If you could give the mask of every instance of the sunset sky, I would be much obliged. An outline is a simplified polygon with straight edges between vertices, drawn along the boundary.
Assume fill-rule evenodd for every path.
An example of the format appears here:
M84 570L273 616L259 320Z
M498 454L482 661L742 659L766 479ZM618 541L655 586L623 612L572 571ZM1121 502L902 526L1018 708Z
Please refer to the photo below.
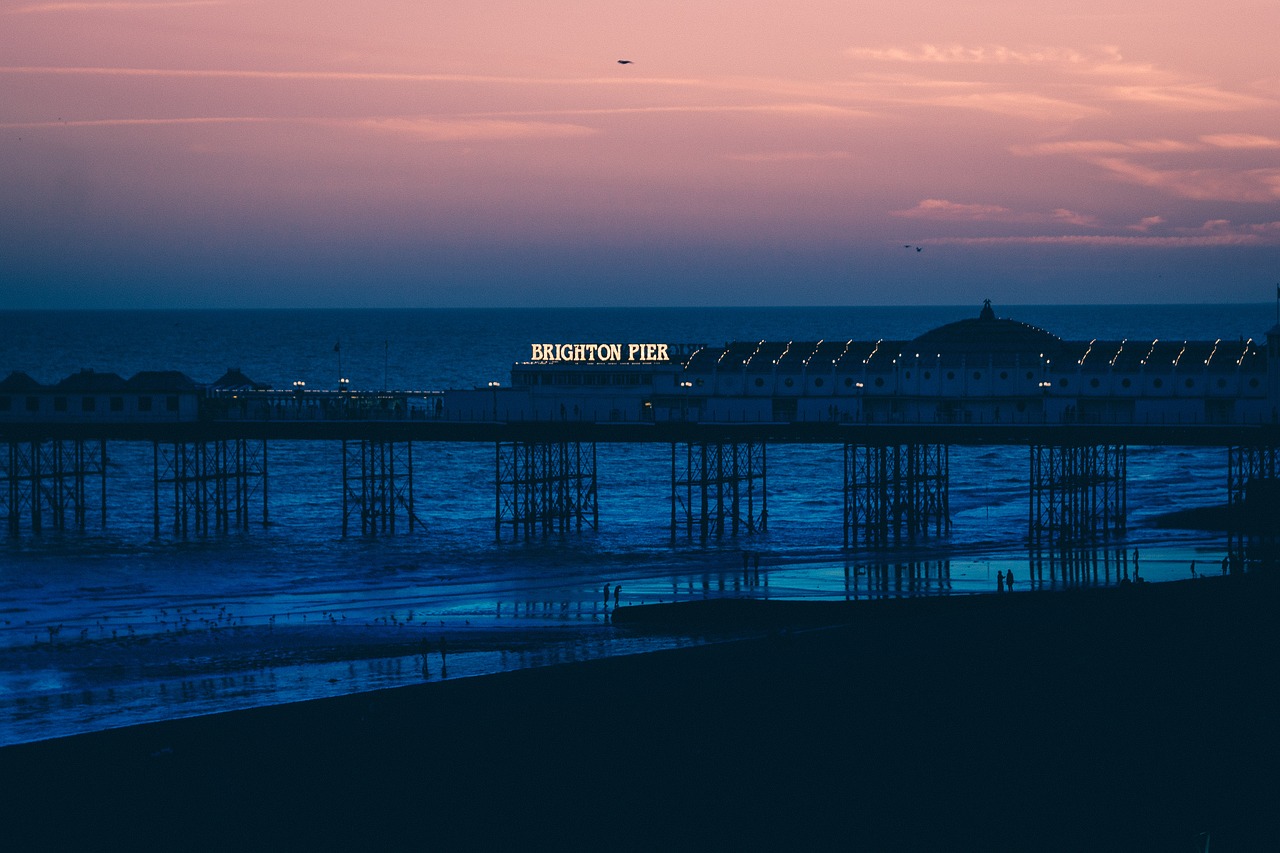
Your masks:
M363 0L0 0L0 307L223 307L920 304L1269 301L1280 276L1280 8L1276 0L1066 0L941 3L936 0L653 0L649 2Z

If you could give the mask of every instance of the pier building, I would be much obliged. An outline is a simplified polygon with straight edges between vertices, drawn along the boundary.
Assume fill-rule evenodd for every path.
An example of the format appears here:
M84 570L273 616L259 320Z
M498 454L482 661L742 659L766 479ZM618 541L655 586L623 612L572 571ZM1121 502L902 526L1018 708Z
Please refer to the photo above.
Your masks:
M595 352L619 352L593 345L590 357L575 357L573 347L533 344L530 359L511 366L511 387L445 393L445 409L452 412L489 412L501 419L625 421L902 423L907 424L1040 423L1154 424L1233 424L1275 422L1280 343L1273 329L1269 370L1268 350L1251 339L1202 341L1137 339L1068 341L1026 323L997 317L988 300L975 318L962 319L906 340L736 341L719 346L671 345L659 359L595 357Z
M833 498L844 503L844 545L869 546L946 533L949 523L949 447L956 445L1016 445L1028 447L1028 540L1049 543L1103 539L1123 534L1127 519L1126 462L1130 445L1224 447L1228 501L1254 518L1274 516L1280 436L1280 325L1265 340L1065 340L1046 330L997 315L988 301L978 313L904 340L736 341L714 346L671 342L529 342L529 358L511 365L510 383L430 392L270 387L234 369L206 385L174 371L147 371L128 378L86 369L47 386L18 371L0 381L0 511L14 532L24 523L84 526L96 494L106 519L107 440L152 443L155 535L167 517L178 534L249 525L251 499L267 514L269 440L341 442L344 533L358 520L363 534L394 532L398 516L412 529L424 521L414 504L414 442L482 442L494 444L494 535L548 535L598 525L596 443L657 442L671 445L669 530L695 538L756 534L768 529L768 444L839 445L843 484Z

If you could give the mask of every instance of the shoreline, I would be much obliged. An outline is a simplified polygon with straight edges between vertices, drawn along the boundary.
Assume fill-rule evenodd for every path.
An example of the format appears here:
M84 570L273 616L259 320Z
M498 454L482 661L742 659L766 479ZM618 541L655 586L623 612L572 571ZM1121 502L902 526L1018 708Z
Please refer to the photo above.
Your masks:
M529 666L652 650L665 644L660 632L648 632L642 642L616 633L608 622L615 607L601 605L600 590L585 576L538 588L515 587L461 598L448 586L439 593L406 585L379 599L377 609L342 601L340 596L312 597L306 609L292 611L207 596L184 600L154 599L147 610L38 627L13 625L0 652L0 744L24 742L163 719L411 685L440 678L437 644L445 638L450 648L450 677L485 675ZM981 596L995 593L994 571L1016 570L1018 592L1115 586L1131 571L1126 545L1032 552L1020 545L958 547L942 540L883 552L831 553L821 549L786 554L766 551L759 575L743 573L740 549L707 552L705 565L686 559L677 566L633 567L614 582L624 584L623 612L636 605L745 598L775 602L774 613L783 612L786 600L803 603ZM1162 582L1187 576L1187 564L1198 558L1202 570L1217 571L1217 541L1208 537L1143 544L1143 575ZM751 626L726 622L712 628L719 636L739 636ZM702 640L683 631L666 645L686 645ZM428 673L422 674L422 642L427 644Z
M1280 833L1271 805L1280 789L1273 771L1280 747L1265 701L1278 664L1280 583L1267 573L1035 594L901 599L862 603L715 602L652 606L650 611L702 621L709 610L740 624L743 610L772 611L776 624L755 638L149 724L0 748L0 777L11 794L4 805L35 838L76 837L76 824L54 825L54 816L68 802L92 821L94 839L127 827L142 834L143 848L227 821L262 843L386 837L496 847L511 825L540 832L602 833L624 850L658 842L702 846L792 844L834 836L878 850L918 848L1186 850L1200 832L1212 831L1215 850L1265 849ZM799 614L817 608L856 614L837 625L804 624Z

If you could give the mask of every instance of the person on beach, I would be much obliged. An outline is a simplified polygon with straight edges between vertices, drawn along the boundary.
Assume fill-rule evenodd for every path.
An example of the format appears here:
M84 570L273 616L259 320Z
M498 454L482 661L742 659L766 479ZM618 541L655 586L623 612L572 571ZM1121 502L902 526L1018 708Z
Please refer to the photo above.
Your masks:
M606 608L609 600L610 590L610 586L607 582L604 586L603 597L603 602Z
M1229 556L1224 556L1221 562L1221 572L1224 576L1227 574L1229 562Z
M1196 565L1196 561L1192 559L1190 566L1190 572L1192 577L1197 577Z
M1007 571L1006 583L1006 587L1009 592L1013 591L1014 585L1014 576L1011 569Z
M613 594L615 607L619 606L620 600L620 591L621 587L620 584L615 585Z
M1004 575L1001 571L997 571L997 592L1004 592Z

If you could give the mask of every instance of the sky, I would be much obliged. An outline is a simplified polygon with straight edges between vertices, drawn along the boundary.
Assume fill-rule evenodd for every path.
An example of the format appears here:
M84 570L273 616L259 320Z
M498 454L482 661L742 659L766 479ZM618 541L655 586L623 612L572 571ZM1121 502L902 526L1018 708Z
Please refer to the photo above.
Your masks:
M0 308L832 305L1039 303L1268 302L1280 275L1280 4L1272 0L1015 0L967 2L849 0L492 0L482 3L394 0L0 0Z

